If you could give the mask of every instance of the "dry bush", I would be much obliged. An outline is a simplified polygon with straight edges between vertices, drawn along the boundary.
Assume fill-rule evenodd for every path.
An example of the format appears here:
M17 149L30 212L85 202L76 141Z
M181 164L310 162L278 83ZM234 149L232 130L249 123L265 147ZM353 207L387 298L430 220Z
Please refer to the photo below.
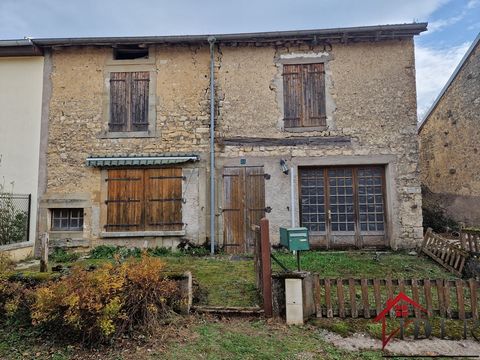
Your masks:
M30 307L33 301L33 291L20 282L12 281L2 278L0 281L0 319L24 323L30 323Z
M93 271L89 271L78 267L73 269L71 274L59 280L40 287L35 290L35 301L32 307L31 317L35 325L47 325L51 330L61 334L80 337L86 342L100 342L138 326L143 326L164 316L178 298L178 290L176 282L166 279L162 271L165 265L161 260L145 256L140 259L131 259L121 264L113 265L108 263L102 265Z
M0 276L4 275L4 274L9 272L13 270L15 266L14 262L13 262L8 254L3 252L0 252Z

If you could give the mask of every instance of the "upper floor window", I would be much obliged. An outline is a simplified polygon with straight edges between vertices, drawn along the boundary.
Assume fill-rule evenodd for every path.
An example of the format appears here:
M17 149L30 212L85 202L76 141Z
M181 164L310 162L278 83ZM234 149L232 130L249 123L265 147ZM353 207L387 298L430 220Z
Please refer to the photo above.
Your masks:
M312 63L310 64L283 64L284 126L286 128L317 127L322 127L326 126L325 76L324 63Z
M136 45L132 45L128 46L124 46L120 47L114 49L113 54L114 60L126 60L145 59L149 59L149 51L148 47Z
M110 72L110 112L109 131L114 132L123 132L148 131L149 85L149 72L143 71L138 72Z

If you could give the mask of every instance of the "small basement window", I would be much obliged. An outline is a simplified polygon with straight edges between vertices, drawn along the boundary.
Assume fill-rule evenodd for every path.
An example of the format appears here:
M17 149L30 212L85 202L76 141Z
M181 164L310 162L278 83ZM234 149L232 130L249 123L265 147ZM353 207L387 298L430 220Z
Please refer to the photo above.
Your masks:
M83 224L84 218L83 209L77 208L68 208L64 209L51 209L52 215L51 230L56 231L81 231L83 228Z
M148 47L142 47L139 45L128 45L130 46L125 46L114 48L113 54L115 60L123 60L144 59L148 59L149 53Z

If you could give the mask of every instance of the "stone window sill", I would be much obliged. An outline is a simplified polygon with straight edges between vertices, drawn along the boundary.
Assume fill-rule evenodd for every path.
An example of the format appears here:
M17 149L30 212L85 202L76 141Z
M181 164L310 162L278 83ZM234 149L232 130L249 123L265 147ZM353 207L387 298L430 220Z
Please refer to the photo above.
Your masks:
M98 138L102 139L125 138L153 138L157 137L157 133L150 131L137 131L133 132L104 132L98 135Z
M321 126L317 127L294 127L284 128L284 131L289 132L293 132L298 133L305 132L324 131L328 130L328 127L326 126Z
M102 232L101 235L102 238L113 238L136 237L168 237L181 236L185 236L185 230L180 230L176 231L135 231L127 232L129 231L121 232Z
M1 245L0 248L1 251L15 250L24 248L33 247L34 243L35 242L29 241L25 242L15 243L11 244Z

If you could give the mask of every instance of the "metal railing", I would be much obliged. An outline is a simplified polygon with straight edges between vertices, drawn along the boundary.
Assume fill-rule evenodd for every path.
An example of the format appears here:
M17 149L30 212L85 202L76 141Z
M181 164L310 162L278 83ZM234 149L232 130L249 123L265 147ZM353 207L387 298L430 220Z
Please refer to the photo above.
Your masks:
M31 202L31 194L16 194L2 193L0 196L0 246L28 241L30 237L30 232Z

